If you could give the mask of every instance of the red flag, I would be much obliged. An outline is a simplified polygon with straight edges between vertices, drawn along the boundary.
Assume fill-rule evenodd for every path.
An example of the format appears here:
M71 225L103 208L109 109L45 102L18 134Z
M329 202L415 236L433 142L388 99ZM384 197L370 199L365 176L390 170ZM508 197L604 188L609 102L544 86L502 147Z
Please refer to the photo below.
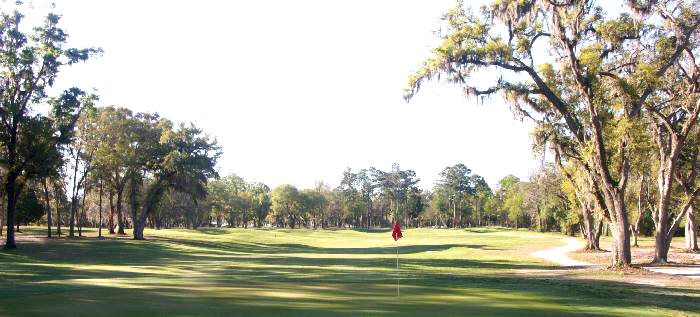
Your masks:
M396 241L401 238L402 238L402 234L399 223L398 222L394 225L393 229L392 236L395 241Z

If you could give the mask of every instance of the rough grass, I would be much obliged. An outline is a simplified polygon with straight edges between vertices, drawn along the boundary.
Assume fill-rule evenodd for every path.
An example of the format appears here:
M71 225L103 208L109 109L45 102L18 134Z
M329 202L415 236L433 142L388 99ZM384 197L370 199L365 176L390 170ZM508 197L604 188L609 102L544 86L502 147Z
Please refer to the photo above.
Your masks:
M245 229L147 230L147 241L108 238L104 240L95 240L96 230L89 230L87 239L31 239L26 236L44 234L36 228L25 230L17 250L0 252L0 316L28 316L37 315L68 316L120 315L139 316L461 316L473 315L562 316L568 315L607 316L687 316L700 311L700 290L692 287L660 287L599 278L594 274L570 273L528 255L534 251L563 245L560 235L513 231L496 228L465 230L437 229L414 229L405 231L404 238L399 241L400 269L396 270L396 246L388 230L267 230ZM401 285L401 296L397 298L397 278Z

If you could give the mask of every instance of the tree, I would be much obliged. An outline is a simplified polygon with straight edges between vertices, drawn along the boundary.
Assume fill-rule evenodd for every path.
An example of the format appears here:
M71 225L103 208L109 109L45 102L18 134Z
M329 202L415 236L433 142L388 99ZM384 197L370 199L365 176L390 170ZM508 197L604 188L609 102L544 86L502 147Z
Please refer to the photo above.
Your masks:
M133 170L134 154L131 148L132 136L131 132L134 127L134 122L133 113L126 108L104 107L97 110L98 116L98 129L102 141L97 148L94 161L94 167L103 178L109 194L111 219L116 209L118 228L118 234L124 235L124 222L122 209L124 189L126 188L128 177L127 173ZM114 233L113 221L110 220L110 234ZM116 195L116 205L113 203Z
M660 2L654 9L659 10L665 18L667 25L659 33L659 37L653 52L646 52L646 59L650 62L674 54L679 55L672 61L664 75L651 79L646 85L655 88L649 99L644 104L644 109L654 121L649 124L657 151L657 176L658 192L656 206L651 214L655 225L655 263L666 263L672 238L678 226L689 208L682 208L673 220L670 216L670 210L673 200L674 185L679 185L686 193L685 206L691 206L698 193L695 189L692 172L688 175L690 179L678 177L682 165L681 158L682 152L693 145L689 141L695 129L700 113L700 70L696 61L700 31L700 2L682 2L669 1L669 3ZM680 52L676 52L677 47L683 48Z
M266 218L270 210L272 203L270 197L270 188L266 185L262 183L255 183L250 186L250 190L253 196L253 200L254 222L256 227L262 227L264 219Z
M448 219L449 210L450 202L450 194L448 190L443 185L439 185L434 188L431 196L430 205L430 217L434 219L436 226L439 222L442 226L446 226L446 219Z
M275 214L276 221L278 225L288 225L292 228L295 228L297 221L299 217L301 201L300 200L300 194L297 188L292 185L284 184L285 185L280 185L274 188L271 194L272 208Z
M678 165L676 169L675 178L679 184L684 195L684 202L679 213L676 217L675 221L671 224L670 232L674 232L683 216L684 212L686 216L685 231L686 248L690 251L698 251L696 227L696 214L697 196L700 195L700 178L697 177L700 172L700 127L696 126L694 132L687 142L689 146L685 146L679 157ZM672 234L667 241L670 245Z
M35 191L33 188L21 192L17 206L17 227L18 229L20 224L27 224L38 221L44 215L45 211L44 207L39 200Z
M415 171L411 170L401 170L399 163L394 163L390 172L385 172L375 169L375 178L384 196L388 197L393 213L394 222L399 222L401 216L406 216L403 212L401 206L406 203L410 192L416 185L420 179L416 177Z
M599 250L599 240L602 233L603 222L602 215L596 218L596 210L599 210L598 214L602 214L602 207L597 205L597 201L594 197L592 186L581 173L580 171L570 166L563 166L560 156L557 155L555 160L560 170L565 177L565 181L562 184L562 189L567 197L570 206L576 207L581 210L581 218L582 222L581 231L583 236L587 241L586 250Z
M483 220L484 212L488 210L487 206L489 201L489 200L493 199L493 193L491 189L485 179L481 175L474 174L471 178L471 183L473 184L474 192L474 207L473 207L476 219L476 224L481 227L481 221Z
M560 2L540 0L529 1L505 0L486 5L479 15L470 14L461 3L443 16L447 31L443 33L441 45L434 50L435 56L411 77L405 95L408 101L418 91L423 81L443 74L449 82L462 85L467 96L482 98L499 93L510 103L515 114L535 122L535 136L559 149L565 160L577 160L595 190L595 198L614 231L612 266L628 266L631 262L628 213L624 198L630 167L628 153L629 131L637 128L642 111L659 90L658 78L663 77L685 51L689 50L700 21L694 4L686 4L682 1L626 1L627 8L640 15L635 18L626 13L613 17L605 17L601 8L591 1L579 0ZM486 87L470 79L482 70L499 70L509 74L490 81Z
M93 131L94 127L91 121L94 116L94 112L84 110L93 108L93 102L98 99L94 94L89 95L77 89L73 89L63 94L60 98L51 100L51 102L54 106L54 117L66 122L64 125L70 127L65 134L68 141L62 146L62 150L67 154L68 166L71 170L72 176L71 197L69 231L69 237L75 237L74 231L78 208L79 203L78 199L81 191L84 187L88 174L92 167L91 163L96 150L96 142ZM83 189L83 197L86 192ZM84 111L85 115L81 115Z
M524 202L523 193L520 189L520 183L518 186L514 186L511 190L506 196L506 200L504 202L504 206L508 213L508 217L514 224L514 228L517 229L519 228L519 221L523 215L523 208Z
M232 212L230 203L232 195L225 180L229 177L225 177L220 179L209 182L207 188L208 193L207 196L211 210L210 216L216 220L217 227L221 227L223 219ZM231 222L229 219L229 225Z
M17 178L26 173L28 164L34 160L34 147L38 145L26 136L26 132L34 130L27 128L44 120L45 116L37 114L33 111L35 105L42 103L46 97L46 88L52 86L62 66L86 60L101 50L92 48L86 49L63 48L68 35L58 25L60 17L53 13L48 14L42 25L34 28L34 33L30 35L25 34L20 26L23 15L16 10L10 14L2 12L0 19L0 71L2 73L0 91L2 102L0 109L0 120L3 125L0 139L3 149L1 162L7 173L5 179L5 189L8 202L7 211L7 223L8 227L6 249L16 248L13 225L14 226L17 198L21 190L17 183Z
M443 178L438 181L449 193L453 207L452 227L456 229L457 221L456 207L468 193L470 195L474 193L474 189L471 183L470 169L466 167L466 165L460 163L450 167L444 168L440 175Z
M373 168L368 169L362 169L357 173L356 180L359 184L360 194L363 199L367 209L366 220L365 222L367 229L370 229L372 224L371 220L372 218L372 198L374 195L375 188L377 187L376 179L373 177L376 173L372 171Z
M323 211L327 208L328 202L326 198L323 193L314 189L305 189L300 192L301 196L302 203L302 207L309 215L314 229L316 229L322 221L323 217ZM311 227L311 223L307 226Z
M338 185L338 190L341 194L343 205L343 218L355 219L361 216L361 212L364 210L363 205L363 197L361 197L358 178L358 174L348 167L343 173L343 177L339 186Z
M198 202L205 197L208 179L217 178L218 174L215 168L216 163L222 152L216 141L212 140L199 129L192 124L188 126L182 124L176 129L172 129L171 124L168 120L160 120L157 115L139 114L138 118L142 125L149 132L137 152L145 154L142 172L150 174L152 178L146 188L141 207L141 212L132 214L134 240L144 240L143 234L147 217L156 209L165 190L172 189L187 195L192 199L195 209L199 209ZM156 143L150 136L158 136ZM152 134L154 130L162 132Z
M229 227L233 227L236 222L236 218L243 212L244 207L247 203L243 201L240 194L249 189L249 187L256 188L257 185L257 191L269 192L269 188L265 191L266 186L261 184L250 186L246 183L244 179L234 174L210 182L209 190L211 206L218 223L221 221L217 218L227 217Z
M562 177L553 165L545 164L530 175L529 182L524 185L523 199L531 217L537 228L542 232L547 231L551 221L556 221L555 226L565 233L573 233L572 227L579 222L572 223L565 212L568 208L566 195L562 192Z
M516 229L518 228L518 220L523 216L523 206L524 202L520 179L512 175L507 175L499 181L499 191L502 198L504 208L507 212L508 218L513 222Z

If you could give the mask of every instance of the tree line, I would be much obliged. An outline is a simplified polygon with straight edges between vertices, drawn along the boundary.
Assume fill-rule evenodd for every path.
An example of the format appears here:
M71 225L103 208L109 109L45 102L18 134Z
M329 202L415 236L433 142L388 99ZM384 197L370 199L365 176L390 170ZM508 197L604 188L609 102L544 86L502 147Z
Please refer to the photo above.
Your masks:
M60 15L48 13L42 24L26 32L22 22L24 15L16 9L10 13L2 11L0 18L0 94L2 101L0 108L0 171L4 184L2 209L7 230L5 249L16 248L15 232L20 222L28 223L46 215L47 236L52 237L51 227L55 225L57 234L62 234L62 224L70 237L79 236L84 225L86 200L90 194L98 196L101 219L104 199L109 231L123 234L127 225L133 228L134 239L143 239L143 230L148 222L155 222L162 202L184 197L197 208L198 202L206 196L208 179L218 176L214 168L221 151L217 143L192 124L177 124L154 113L135 113L125 108L95 106L99 98L78 88L70 88L54 96L48 96L60 70L75 63L82 62L102 53L100 48L65 48L68 35L59 26ZM49 112L39 111L43 107L49 107Z
M493 190L482 176L475 174L463 163L445 167L439 174L439 178L432 188L425 190L417 186L419 179L413 170L402 170L399 164L394 164L388 172L373 167L356 170L347 167L340 182L335 188L320 180L313 189L300 189L292 185L284 184L271 189L263 183L248 182L234 174L209 182L208 187L208 211L201 214L203 225L236 227L321 228L387 228L397 221L406 227L462 228L484 226L505 226L543 231L557 231L572 235L577 232L585 233L580 208L574 198L573 188L552 164L546 164L532 174L528 182L511 175L502 178Z

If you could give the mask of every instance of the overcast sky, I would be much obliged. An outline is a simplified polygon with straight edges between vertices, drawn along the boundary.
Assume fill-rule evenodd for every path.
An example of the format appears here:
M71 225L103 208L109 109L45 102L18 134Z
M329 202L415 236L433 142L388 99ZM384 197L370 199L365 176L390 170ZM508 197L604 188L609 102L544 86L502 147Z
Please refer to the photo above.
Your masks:
M439 27L439 15L455 5L453 0L405 1L56 1L56 12L62 15L61 25L69 34L71 47L98 46L106 51L103 56L81 65L64 69L56 85L60 89L75 86L88 90L95 88L101 97L100 104L127 107L136 111L156 112L175 121L191 121L218 139L225 152L219 164L221 174L235 173L250 181L260 181L272 186L288 183L304 188L312 187L315 180L323 180L336 187L346 167L357 169L373 166L387 171L395 161L404 169L414 169L422 180L421 188L431 189L442 168L462 162L493 185L509 173L525 179L540 163L532 154L529 136L530 124L515 121L507 106L498 98L479 103L464 98L459 88L445 84L429 84L408 104L401 98L408 76L430 52L437 41L432 32ZM35 7L47 6L50 1L33 1Z

